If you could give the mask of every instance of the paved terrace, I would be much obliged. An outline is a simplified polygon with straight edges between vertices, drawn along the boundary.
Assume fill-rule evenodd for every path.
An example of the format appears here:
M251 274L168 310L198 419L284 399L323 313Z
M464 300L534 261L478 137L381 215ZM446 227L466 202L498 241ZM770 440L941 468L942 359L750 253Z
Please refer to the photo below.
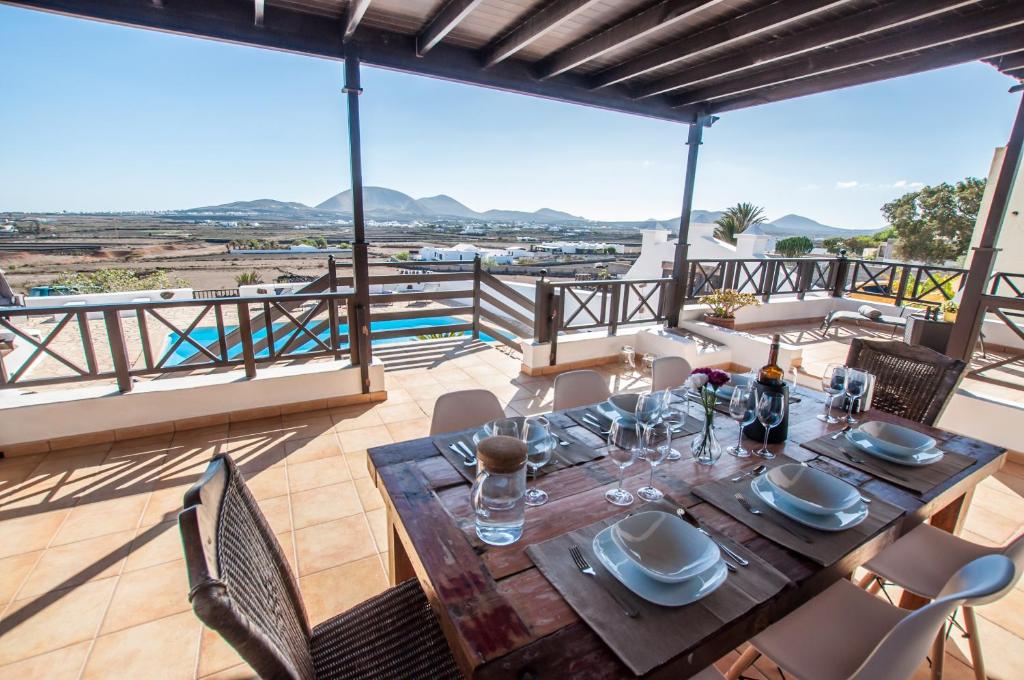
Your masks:
M187 582L175 518L185 489L199 477L212 453L229 452L238 461L296 571L312 623L317 623L386 588L385 516L381 497L367 479L366 448L426 435L435 397L448 391L482 387L495 392L510 414L531 414L551 409L552 380L520 375L518 359L485 345L451 340L414 349L381 349L389 365L387 402L376 405L270 415L260 420L221 423L205 429L0 461L0 677L52 679L102 678L233 679L253 677L251 672L217 635L204 630L187 604ZM980 486L967 520L965 535L979 542L1002 543L1024 528L1024 466L1011 463ZM980 610L988 667L993 678L1014 678L1024 666L1024 583L999 603ZM955 633L946 664L946 678L971 678L965 641ZM615 365L601 370L613 390L644 389L646 380L629 378ZM775 669L763 663L747 673L760 680L779 678ZM914 677L928 678L926 665ZM723 421L726 438L734 426ZM720 663L725 669L735 654Z

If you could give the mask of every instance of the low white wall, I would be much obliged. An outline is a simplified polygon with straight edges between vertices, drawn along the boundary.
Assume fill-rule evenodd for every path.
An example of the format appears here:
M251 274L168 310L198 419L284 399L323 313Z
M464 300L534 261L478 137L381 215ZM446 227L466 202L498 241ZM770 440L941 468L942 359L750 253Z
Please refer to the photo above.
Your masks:
M174 289L157 289L108 293L93 293L25 298L25 306L29 308L75 306L105 304L128 303L139 301L181 300L193 298L193 288L176 288ZM90 312L88 318L102 318L102 312ZM121 312L122 316L134 314L134 311L127 311Z
M767 363L771 342L769 338L741 331L727 329L697 321L682 321L680 327L692 333L703 336L719 344L729 348L732 362L751 368L759 368ZM802 347L780 343L778 365L785 371L802 360Z
M1024 417L1024 404L1002 400L986 396L961 388L955 392L937 424L938 427L1015 451L1020 451L1024 448L1021 441L1019 425Z
M361 394L359 367L347 363L332 362L261 368L254 379L246 379L240 371L138 382L131 393L122 394L111 386L98 386L20 395L9 390L0 393L0 449L11 445L143 426L219 414L356 395ZM371 391L385 390L383 363L376 359L370 369Z

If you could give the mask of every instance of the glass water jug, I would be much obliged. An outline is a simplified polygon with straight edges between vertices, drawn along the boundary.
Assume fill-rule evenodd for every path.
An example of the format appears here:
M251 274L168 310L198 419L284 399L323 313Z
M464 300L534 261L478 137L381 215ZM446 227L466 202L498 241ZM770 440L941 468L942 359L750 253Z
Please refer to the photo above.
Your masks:
M516 542L521 537L525 520L525 503L527 446L522 440L507 436L493 436L482 439L477 446L478 474L471 490L471 502L474 509L476 532L480 539L491 545L506 545Z

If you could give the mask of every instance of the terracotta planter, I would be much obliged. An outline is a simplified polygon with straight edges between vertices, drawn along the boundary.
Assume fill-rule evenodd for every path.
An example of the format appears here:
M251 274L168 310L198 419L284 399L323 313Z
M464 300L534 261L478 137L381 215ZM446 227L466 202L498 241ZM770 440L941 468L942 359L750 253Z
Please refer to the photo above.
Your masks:
M957 312L945 311L943 313L943 320L948 323L955 323L957 316Z
M705 314L703 318L704 322L717 326L729 329L735 329L736 319L733 317L729 318L710 316L712 315Z

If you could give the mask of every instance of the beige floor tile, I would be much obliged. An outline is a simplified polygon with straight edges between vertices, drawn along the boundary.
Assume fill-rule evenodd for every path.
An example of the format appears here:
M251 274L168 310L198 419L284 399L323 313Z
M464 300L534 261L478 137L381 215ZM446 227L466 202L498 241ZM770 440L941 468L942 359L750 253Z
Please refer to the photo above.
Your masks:
M393 387L388 383L387 389L388 397L385 403L392 406L413 401L411 394L405 389L398 387Z
M378 426L354 430L339 434L342 448L346 452L365 450L369 448L392 443L394 441L386 426Z
M70 513L70 508L10 518L0 521L0 558L41 549L47 546L66 518Z
M189 585L184 563L182 559L123 574L117 584L111 604L101 627L101 634L117 631L180 612L192 610L188 600Z
M350 480L352 476L343 456L331 456L331 457L300 463L291 464L287 465L288 486L293 493Z
M142 527L138 529L132 542L131 550L124 564L124 572L133 571L180 559L183 555L181 537L177 520L172 520L160 524Z
M40 550L0 559L0 610L15 597L29 573L35 566L44 551Z
M185 492L190 488L191 484L163 486L154 490L150 496L148 504L143 514L140 526L145 527L176 519L178 514L183 508Z
M284 466L252 471L242 471L243 476L250 491L257 500L267 499L287 494L289 489L288 482L288 475Z
M417 396L415 400L417 404L420 408L426 415L431 416L433 413L436 400L432 398L428 399L424 399Z
M351 608L367 599L384 591L388 587L385 573L377 556L373 555L343 565L327 569L300 579L300 586L311 624L316 625Z
M210 675L200 677L199 680L259 680L257 674L246 664L239 665Z
M424 437L429 435L431 423L431 419L427 417L422 417L388 424L386 427L393 441L398 442L407 441Z
M371 510L366 513L367 520L371 530L378 552L384 552L388 550L387 527L387 519L386 508L382 508Z
M361 513L349 517L300 529L294 532L299 565L299 575L306 575L373 555L377 552L365 516Z
M118 575L129 550L135 531L129 530L63 545L54 546L44 551L38 562L25 581L17 596L18 599L37 596L52 590L69 588L89 581L99 580Z
M403 403L395 404L391 404L390 400L377 408L377 412L383 424L395 423L418 418L423 418L425 414L423 412L415 402L410 400Z
M291 498L294 527L298 529L360 513L362 508L353 482L348 481L294 493Z
M369 511L384 507L384 500L374 483L368 477L355 480L355 487L364 511Z
M0 667L0 677L15 680L78 680L92 642L86 641L65 647L8 665Z
M379 412L380 406L357 405L336 408L331 411L335 431L340 433L363 428L377 426L384 424ZM391 404L390 399L385 404Z
M275 534L275 536L288 561L290 567L294 575L298 575L298 570L293 531L288 531Z
M229 422L229 437L235 437L265 434L281 431L282 423L280 416L270 416L272 417L250 420Z
M287 496L280 496L274 498L258 501L258 506L275 534L290 531L292 527L292 523L289 500Z
M105 610L111 598L117 578L110 578L99 581L95 581L41 598L20 599L11 604L0 623L3 627L12 626L0 638L0 665L10 663L91 639L96 633Z
M201 635L197 671L197 678L203 678L209 675L237 667L244 662L237 652L216 632L204 626Z
M1024 639L1024 591L1015 588L997 602L978 609L977 614L983 617L1013 634L1019 640Z
M443 366L432 370L431 369L430 374L436 382L443 386L445 386L473 381L473 377L464 370L457 367L449 366Z
M365 450L346 452L344 457L350 473L353 479L358 479L370 476L369 473L367 454Z
M1021 670L1024 666L1024 641L1005 629L984 617L978 617L978 624L987 673L990 678L1001 680L1021 677ZM970 653L967 640L955 634L950 637L951 645L956 647L958 656L970 663Z
M342 449L337 435L332 433L311 439L285 442L286 463L290 465L340 455Z
M135 530L140 524L149 496L149 492L138 495L87 503L83 501L73 509L67 520L54 537L53 544L57 545L70 543L107 534L128 530Z
M1001 545L1007 543L1011 538L1020 532L1022 518L1010 519L978 505L972 504L965 524L965 528L981 535Z
M83 680L103 679L110 678L112 670L121 678L159 678L163 680L192 680L195 674L200 625L193 613L189 611L101 636L97 639L82 675Z

